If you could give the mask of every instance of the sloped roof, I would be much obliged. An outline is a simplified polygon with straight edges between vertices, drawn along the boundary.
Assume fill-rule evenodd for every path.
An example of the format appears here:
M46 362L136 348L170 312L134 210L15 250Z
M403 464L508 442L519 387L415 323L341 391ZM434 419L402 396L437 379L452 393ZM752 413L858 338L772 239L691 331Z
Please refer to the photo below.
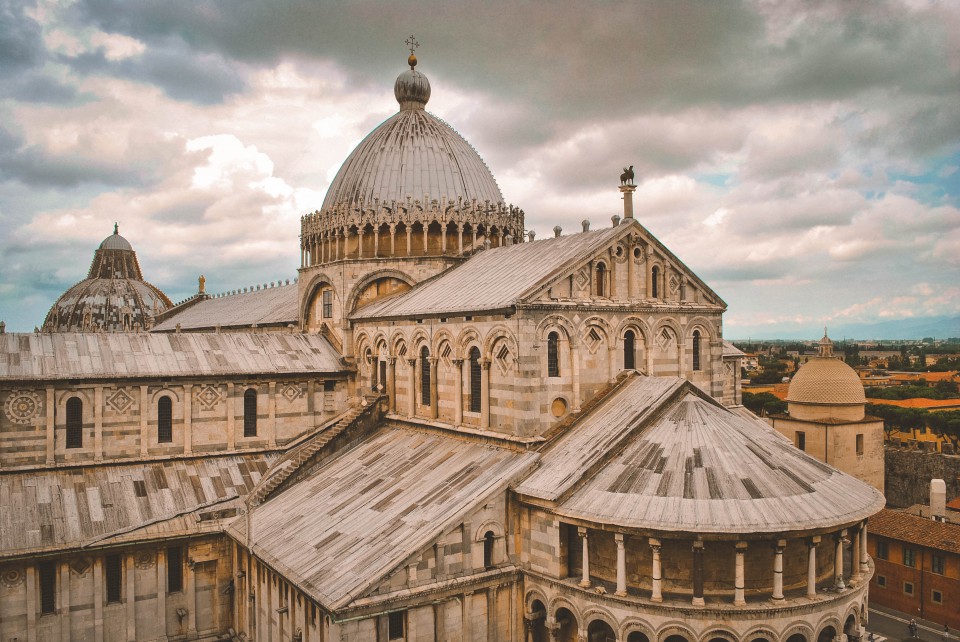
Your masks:
M498 448L458 438L388 425L373 437L327 461L311 475L252 511L253 552L329 609L342 608L453 525L475 506L525 472L538 459L536 454ZM241 541L245 541L245 520L236 520L227 529Z
M0 380L115 379L119 377L151 377L338 372L343 370L339 355L321 335L275 333L212 333L157 334L153 333L10 333L0 335Z
M558 271L583 259L621 233L626 233L626 227L611 227L604 229L489 249L479 252L462 264L416 286L407 292L372 303L354 313L352 317L358 319L469 312L504 309L517 303L527 292Z
M201 523L193 514L187 520L178 518L199 510L216 510L247 493L258 481L275 455L259 453L250 455L214 456L151 463L115 464L39 471L0 473L0 557L29 554L56 548L79 548L122 537L134 530L150 528L150 533L140 533L137 538L165 536L221 528L217 522Z
M940 522L894 510L884 509L870 519L868 527L872 535L886 537L960 555L960 525Z
M175 312L153 328L153 332L165 332L174 331L179 323L183 330L197 329L212 329L219 325L223 327L250 327L254 325L296 324L298 320L298 285L294 283L240 294L209 298L185 308L179 313Z
M746 356L746 354L738 348L731 342L724 340L723 343L723 347L722 358L730 358Z
M697 392L691 384L670 377L642 378L626 386L593 413L571 428L556 446L544 453L543 465L517 488L519 494L557 502L554 512L581 519L626 527L666 531L717 533L777 532L828 527L869 517L884 506L884 497L869 485L817 461L796 448L760 419L730 411ZM595 458L602 466L576 462L577 450L586 458ZM659 395L651 385L667 386L681 382L679 394L664 387ZM600 461L598 450L606 450L606 456Z

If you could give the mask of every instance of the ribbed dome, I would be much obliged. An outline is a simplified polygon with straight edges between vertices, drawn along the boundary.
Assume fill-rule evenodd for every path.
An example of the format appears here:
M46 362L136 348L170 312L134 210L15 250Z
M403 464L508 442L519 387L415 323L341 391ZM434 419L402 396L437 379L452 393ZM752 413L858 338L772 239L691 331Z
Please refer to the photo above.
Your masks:
M371 208L374 198L383 203L422 199L453 202L460 198L469 203L474 198L479 204L489 200L492 205L503 203L503 197L490 170L470 144L447 124L423 110L430 95L429 80L420 72L410 69L401 73L395 84L395 94L402 110L373 130L347 158L328 190L322 209L326 211L340 204L354 205L362 203Z
M96 251L87 278L68 289L51 308L44 322L44 330L54 332L81 331L131 331L151 328L155 315L171 307L172 303L162 291L144 280L136 255L128 241L119 235L116 225L113 234L104 239Z
M789 385L787 398L787 402L832 405L865 404L866 400L863 386L857 373L839 358L827 357L817 357L810 360L800 368Z

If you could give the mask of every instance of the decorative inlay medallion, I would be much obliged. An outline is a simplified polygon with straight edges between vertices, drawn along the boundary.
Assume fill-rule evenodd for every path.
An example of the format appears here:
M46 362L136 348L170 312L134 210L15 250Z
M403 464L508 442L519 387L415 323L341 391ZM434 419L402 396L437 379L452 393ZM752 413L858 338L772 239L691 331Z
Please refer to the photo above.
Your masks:
M155 558L153 551L139 551L135 554L135 558L134 560L136 568L143 570L151 569L154 566Z
M669 285L671 292L677 292L680 286L680 282L676 275L672 275L669 281Z
M134 398L123 389L119 389L106 399L106 404L115 411L119 413L124 413L134 404Z
M579 288L584 288L589 280L589 276L587 268L583 268L578 271L576 278L576 282Z
M280 394L290 403L291 403L303 396L303 387L298 383L287 382L283 387Z
M18 567L9 567L4 569L0 575L0 581L5 586L9 588L14 588L20 585L24 580L24 574L22 569Z
M661 349L665 349L670 346L673 341L673 336L671 332L667 328L663 328L657 337L657 341Z
M78 576L82 576L85 575L91 566L90 560L85 557L75 558L70 564L70 567L73 573Z
M603 341L603 337L597 327L591 326L584 336L584 343L590 352L591 354L595 353Z
M11 422L22 425L29 425L39 414L42 407L42 403L40 395L32 391L14 391L8 398L5 404L5 411L6 415Z
M198 389L195 395L196 400L204 410L208 411L213 409L222 401L223 395L218 386L207 384Z

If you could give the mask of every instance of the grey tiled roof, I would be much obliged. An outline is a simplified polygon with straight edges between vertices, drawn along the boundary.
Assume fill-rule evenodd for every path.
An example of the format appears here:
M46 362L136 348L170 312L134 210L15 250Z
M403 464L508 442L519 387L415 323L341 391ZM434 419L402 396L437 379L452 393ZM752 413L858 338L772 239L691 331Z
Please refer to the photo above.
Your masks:
M154 332L174 331L178 323L184 329L212 329L219 325L223 327L250 327L254 324L261 325L298 323L298 287L296 283L239 294L207 299L186 308L181 312L174 314L152 328Z
M515 304L526 294L560 269L586 258L597 248L603 245L625 230L619 227L611 228L507 246L481 251L462 264L416 286L406 293L373 303L354 313L353 318L369 318L469 312L502 309Z
M723 341L723 349L722 356L732 358L736 357L745 356L745 353L736 347L732 342L728 341Z
M236 332L219 334L213 333L78 333L0 334L0 381L15 380L114 379L128 377L154 377L323 372L338 372L343 369L339 356L330 344L320 335Z
M193 512L201 509L214 510L236 505L231 502L244 495L256 484L275 456L271 454L250 454L143 463L89 466L63 470L51 470L4 474L0 479L3 499L0 503L0 556L21 555L61 548L72 548L125 539L141 541L146 537L160 537L221 530L217 520L201 521Z
M538 458L538 454L504 449L456 438L388 425L373 437L327 461L311 475L252 511L252 539L254 553L329 609L338 609L349 603L447 530L460 522L468 511L526 472ZM235 520L227 530L245 542L245 520Z
M834 526L867 518L884 507L884 497L870 486L804 454L762 421L737 414L698 394L690 383L682 383L681 395L656 395L652 387L682 380L666 378L661 383L642 376L625 387L569 431L557 446L545 452L541 467L517 488L518 493L558 502L557 514L625 527L668 531L716 533L782 532ZM587 467L571 461L571 455L579 450L586 461L596 449L613 453L594 476L579 481L570 474Z

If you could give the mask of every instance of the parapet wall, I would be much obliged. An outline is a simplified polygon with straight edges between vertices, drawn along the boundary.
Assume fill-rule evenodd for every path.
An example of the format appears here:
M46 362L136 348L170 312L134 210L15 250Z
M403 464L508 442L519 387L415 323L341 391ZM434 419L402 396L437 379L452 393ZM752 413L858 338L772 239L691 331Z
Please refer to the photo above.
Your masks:
M885 495L889 506L901 508L917 504L929 504L929 483L931 479L943 479L946 484L947 501L960 495L960 456L926 451L908 447L889 447L885 447Z

